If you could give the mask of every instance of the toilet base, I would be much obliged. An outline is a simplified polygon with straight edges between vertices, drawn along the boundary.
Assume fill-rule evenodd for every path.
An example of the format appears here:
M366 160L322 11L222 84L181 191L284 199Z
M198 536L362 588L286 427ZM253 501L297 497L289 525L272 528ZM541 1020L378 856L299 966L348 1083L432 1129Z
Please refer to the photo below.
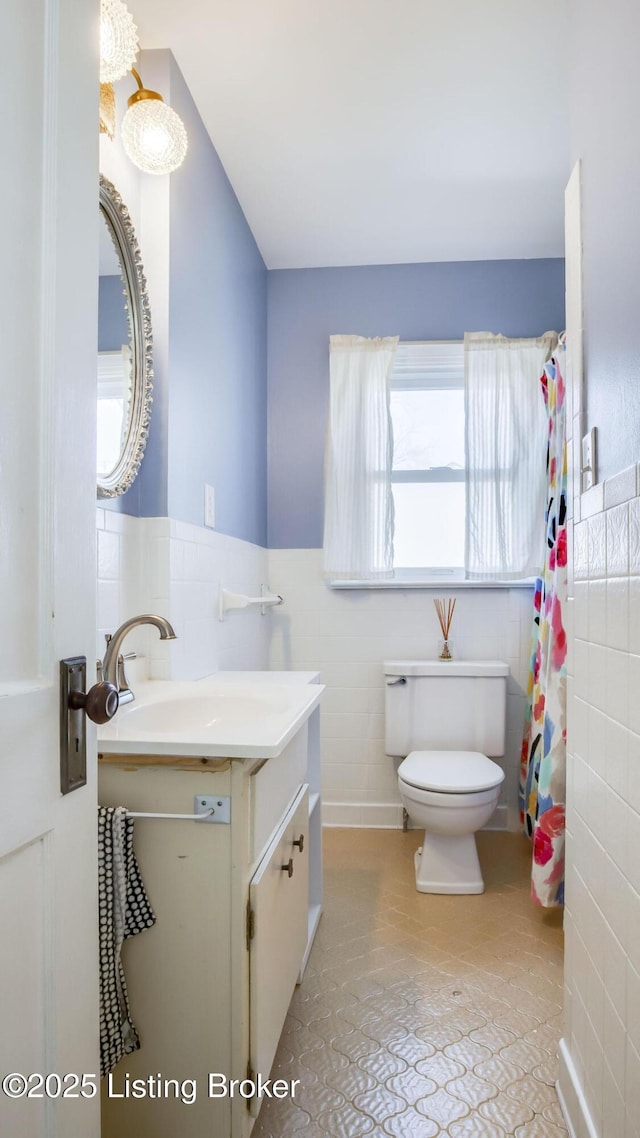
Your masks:
M474 834L448 836L425 833L423 845L415 852L416 890L423 893L448 894L481 894L485 888L479 862Z

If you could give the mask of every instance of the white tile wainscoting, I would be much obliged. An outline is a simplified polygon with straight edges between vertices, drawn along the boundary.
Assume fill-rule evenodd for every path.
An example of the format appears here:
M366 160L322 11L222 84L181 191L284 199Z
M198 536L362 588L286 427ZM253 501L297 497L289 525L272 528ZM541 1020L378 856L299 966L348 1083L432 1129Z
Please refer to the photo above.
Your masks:
M104 633L111 632L127 617L148 611L166 616L174 626L178 640L162 643L154 629L142 627L131 632L124 645L125 651L135 651L148 660L148 675L154 679L196 679L221 669L264 669L268 667L269 616L262 617L259 609L228 613L223 622L218 619L219 587L258 596L261 584L267 584L267 550L247 542L201 527L166 518L137 518L98 508L97 513L98 615L97 656L104 655Z
M318 670L327 689L322 704L323 821L329 825L398 827L402 821L402 809L397 789L397 763L384 753L384 681L382 667L385 658L436 658L440 631L432 598L439 595L457 596L452 632L454 655L467 659L498 658L508 661L506 777L499 806L490 825L496 828L518 828L517 790L533 612L532 590L523 588L459 589L442 587L421 589L333 590L326 586L321 575L322 550L309 550L270 550L268 556L270 586L284 597L284 605L271 613L271 668Z
M573 579L570 583L570 668L568 710L567 865L565 924L565 1029L561 1045L560 1088L568 1120L576 1136L640 1138L640 794L640 496L640 468L633 467L583 495L576 504L581 513L573 521ZM625 492L630 500L619 502Z
M96 512L97 566L97 628L96 658L103 658L105 650L105 634L111 634L127 618L149 610L144 606L141 570L141 555L143 528L141 519L99 508ZM128 638L123 649L127 652L146 653L146 635L142 629L135 629Z
M104 635L130 616L145 612L159 612L173 623L179 639L161 643L154 629L136 628L127 639L124 650L137 652L146 662L150 678L195 679L221 669L318 669L327 688L322 709L324 822L329 825L400 826L403 812L397 790L396 763L384 753L384 688L382 665L385 658L437 656L439 629L433 603L433 595L457 595L452 638L455 653L462 658L502 658L508 662L506 781L491 826L514 829L518 827L517 784L531 635L532 597L531 589L424 589L343 591L328 589L321 576L321 550L267 550L215 531L165 518L138 518L98 508L97 515L98 571L98 621L97 656L104 655ZM219 587L257 596L263 583L284 596L285 604L263 617L258 610L230 612L222 623L218 619Z

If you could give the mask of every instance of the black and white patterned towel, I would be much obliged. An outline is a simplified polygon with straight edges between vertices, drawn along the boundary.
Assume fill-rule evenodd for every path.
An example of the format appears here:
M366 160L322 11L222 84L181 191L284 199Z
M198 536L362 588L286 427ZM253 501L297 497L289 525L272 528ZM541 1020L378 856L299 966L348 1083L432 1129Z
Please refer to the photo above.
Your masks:
M121 955L123 941L152 926L156 920L143 885L133 848L134 819L128 818L125 807L98 807L99 869L100 1029L101 1073L104 1077L124 1055L140 1048L139 1037L131 1019Z

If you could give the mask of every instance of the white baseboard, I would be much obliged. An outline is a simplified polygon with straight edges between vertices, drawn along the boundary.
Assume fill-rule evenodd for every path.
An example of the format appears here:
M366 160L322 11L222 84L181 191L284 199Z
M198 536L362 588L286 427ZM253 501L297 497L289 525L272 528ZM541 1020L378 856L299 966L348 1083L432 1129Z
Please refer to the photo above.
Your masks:
M391 803L332 803L323 799L323 826L330 827L368 828L384 828L401 829L403 821L403 809L401 804ZM507 831L507 806L498 806L485 830ZM420 829L410 825L411 829Z
M505 805L499 805L496 808L488 824L484 828L485 830L500 831L505 831L509 829L508 820L508 807Z
M560 1105L570 1137L601 1138L590 1111L576 1069L564 1038L559 1042L559 1078L556 1088Z
M498 808L506 811L506 828L511 832L522 832L522 823L520 817L520 813L519 806L507 805L509 806Z

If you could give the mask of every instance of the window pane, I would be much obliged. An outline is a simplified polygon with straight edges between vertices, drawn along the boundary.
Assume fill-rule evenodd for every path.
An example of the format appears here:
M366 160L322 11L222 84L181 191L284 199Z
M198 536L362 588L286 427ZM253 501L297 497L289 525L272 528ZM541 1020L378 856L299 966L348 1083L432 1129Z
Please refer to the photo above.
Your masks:
M394 457L393 468L397 470L423 469L441 466L464 468L464 391L460 389L438 390L392 390L390 400L394 439Z
M436 483L397 483L393 485L395 512L394 567L399 568L415 568L462 567L464 563L465 511L465 483Z

